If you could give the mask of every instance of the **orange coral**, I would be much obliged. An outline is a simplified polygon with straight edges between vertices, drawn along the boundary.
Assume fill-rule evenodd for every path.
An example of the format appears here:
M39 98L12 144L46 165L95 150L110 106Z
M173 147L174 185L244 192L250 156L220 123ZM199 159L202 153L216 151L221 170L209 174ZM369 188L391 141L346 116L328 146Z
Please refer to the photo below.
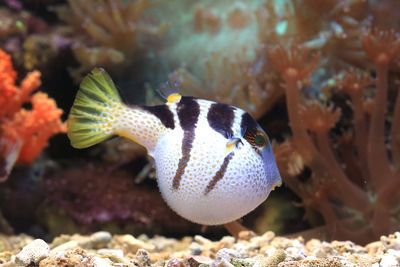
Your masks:
M60 119L63 110L58 109L54 100L48 97L47 94L39 92L32 95L32 92L40 86L40 71L34 71L28 74L19 87L15 86L16 73L13 68L10 56L0 49L0 181L6 179L13 166L16 161L20 163L31 163L43 149L47 144L48 139L53 135L57 133L66 132L66 126ZM32 110L27 110L22 107L23 103L32 103Z

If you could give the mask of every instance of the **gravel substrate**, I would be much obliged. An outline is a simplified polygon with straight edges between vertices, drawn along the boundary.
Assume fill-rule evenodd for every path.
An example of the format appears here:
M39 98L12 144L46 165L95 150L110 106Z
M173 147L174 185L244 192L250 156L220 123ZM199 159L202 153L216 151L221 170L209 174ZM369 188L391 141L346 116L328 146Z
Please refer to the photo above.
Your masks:
M267 232L259 237L251 232L241 232L238 239L227 236L218 241L211 241L201 236L185 237L180 240L158 236L150 238L144 235L137 237L130 235L112 235L107 232L98 232L89 236L73 235L62 235L49 244L40 239L34 239L26 235L12 236L0 236L0 266L134 266L145 267L156 266L179 267L191 266L196 267L225 267L298 266L400 266L400 232L387 236L382 236L379 241L373 242L365 246L360 246L348 241L338 241L326 242L315 239L305 242L302 237L291 239L275 236L273 232Z

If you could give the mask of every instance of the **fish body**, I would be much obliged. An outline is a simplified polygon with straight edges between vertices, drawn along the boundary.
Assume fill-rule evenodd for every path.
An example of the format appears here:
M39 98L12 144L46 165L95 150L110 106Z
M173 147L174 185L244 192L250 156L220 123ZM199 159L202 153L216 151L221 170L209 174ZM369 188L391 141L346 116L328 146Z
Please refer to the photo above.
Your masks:
M224 224L235 220L249 213L266 199L272 189L281 184L281 180L267 135L253 118L244 110L228 105L211 101L184 96L174 93L168 96L166 104L157 106L128 106L123 104L113 83L106 73L100 69L96 69L83 80L68 119L68 135L73 146L79 148L87 147L102 141L115 134L129 138L146 147L150 156L154 158L159 188L164 199L173 210L183 217L194 222L207 225Z

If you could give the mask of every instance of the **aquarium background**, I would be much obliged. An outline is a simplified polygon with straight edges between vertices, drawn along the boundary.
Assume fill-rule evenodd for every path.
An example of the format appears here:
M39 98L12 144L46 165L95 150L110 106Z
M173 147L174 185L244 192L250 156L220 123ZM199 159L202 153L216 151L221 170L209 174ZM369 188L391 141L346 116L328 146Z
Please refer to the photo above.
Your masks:
M179 81L182 94L231 104L244 109L254 116L269 135L283 180L283 185L272 193L265 203L241 220L243 225L260 234L270 229L280 236L301 233L307 238L350 240L363 244L400 229L400 98L398 91L400 41L399 36L400 18L399 14L400 2L395 0L370 1L364 0L278 0L252 1L122 0L2 0L0 7L0 231L7 234L23 233L50 241L59 234L88 233L103 230L113 233L156 234L178 237L199 233L211 239L219 238L227 233L223 227L203 227L182 219L167 207L158 190L152 165L143 148L126 139L115 138L89 149L77 150L71 147L66 136L66 119L82 78L95 67L102 67L109 72L127 103L154 105L164 101L156 91L167 81Z

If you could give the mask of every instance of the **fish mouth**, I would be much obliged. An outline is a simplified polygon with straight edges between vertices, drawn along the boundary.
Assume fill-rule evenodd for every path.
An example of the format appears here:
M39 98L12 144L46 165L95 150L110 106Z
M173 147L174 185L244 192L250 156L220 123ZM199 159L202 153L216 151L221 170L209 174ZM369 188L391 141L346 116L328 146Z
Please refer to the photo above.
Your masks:
M280 175L279 174L275 176L273 180L274 182L271 188L271 192L272 191L277 187L283 186L282 185L282 180Z

